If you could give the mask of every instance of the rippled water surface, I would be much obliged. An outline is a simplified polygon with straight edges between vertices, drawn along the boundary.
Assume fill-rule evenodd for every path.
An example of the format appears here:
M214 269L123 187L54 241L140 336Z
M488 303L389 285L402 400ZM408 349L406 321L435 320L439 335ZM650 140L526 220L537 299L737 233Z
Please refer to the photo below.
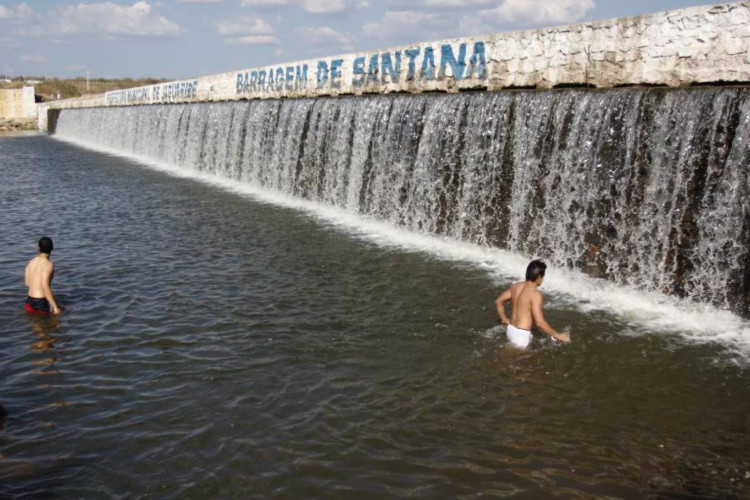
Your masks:
M0 402L9 414L0 433L0 497L113 498L386 498L393 497L472 498L481 496L523 498L742 498L750 495L750 370L721 343L691 344L680 335L634 328L623 315L598 311L585 314L568 299L548 294L546 308L551 324L572 327L575 343L562 348L538 338L531 349L522 353L507 346L491 304L500 290L512 282L469 263L441 260L431 253L376 245L306 213L269 204L190 179L169 176L126 159L95 153L40 136L0 138ZM55 239L56 292L67 312L59 318L32 318L23 313L23 268L44 233Z

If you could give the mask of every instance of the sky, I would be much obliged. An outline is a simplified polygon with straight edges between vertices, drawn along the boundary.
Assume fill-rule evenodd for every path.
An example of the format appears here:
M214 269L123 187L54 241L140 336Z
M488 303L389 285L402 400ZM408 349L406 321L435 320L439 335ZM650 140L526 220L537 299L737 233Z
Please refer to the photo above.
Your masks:
M318 0L147 0L111 1L28 0L24 1L0 0L0 74L66 78L88 75L92 78L156 78L181 79L300 60L387 48L421 42L607 19L715 3L703 0Z

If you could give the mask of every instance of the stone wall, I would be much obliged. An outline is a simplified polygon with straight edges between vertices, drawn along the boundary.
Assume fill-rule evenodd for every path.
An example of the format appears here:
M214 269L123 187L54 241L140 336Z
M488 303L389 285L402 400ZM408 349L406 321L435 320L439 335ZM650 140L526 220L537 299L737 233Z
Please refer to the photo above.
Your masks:
M598 22L536 30L448 40L242 70L192 79L111 92L85 105L108 106L187 102L399 92L419 93L432 91L453 92L474 89L494 91L509 88L533 88L546 89L564 86L588 86L605 88L628 85L686 86L696 84L750 82L750 5L743 1ZM45 129L47 108L81 107L81 103L65 100L40 107L40 128Z
M24 87L20 89L0 89L0 119L4 118L9 119L28 118L32 118L37 115L37 111L35 101L34 87Z

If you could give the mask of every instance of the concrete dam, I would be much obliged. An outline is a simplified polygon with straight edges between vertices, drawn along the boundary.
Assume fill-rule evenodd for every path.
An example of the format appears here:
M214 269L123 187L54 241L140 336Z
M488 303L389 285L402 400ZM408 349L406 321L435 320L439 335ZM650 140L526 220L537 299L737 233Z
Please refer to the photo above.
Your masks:
M338 208L414 232L495 247L629 286L706 303L746 317L750 314L750 147L750 8L744 3L730 3L616 20L468 39L458 39L240 71L115 92L92 98L57 102L39 107L39 126L65 140L215 176Z

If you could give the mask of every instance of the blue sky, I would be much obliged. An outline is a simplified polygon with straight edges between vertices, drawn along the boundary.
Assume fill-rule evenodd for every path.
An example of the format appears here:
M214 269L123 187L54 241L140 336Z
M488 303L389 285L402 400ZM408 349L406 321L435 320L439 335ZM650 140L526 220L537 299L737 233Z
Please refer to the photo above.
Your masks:
M34 75L65 78L86 75L87 70L91 77L157 77L180 79L252 67L460 36L468 36L612 18L713 3L699 0L322 0L151 0L109 1L27 0L23 2L0 0L0 72L12 75Z

